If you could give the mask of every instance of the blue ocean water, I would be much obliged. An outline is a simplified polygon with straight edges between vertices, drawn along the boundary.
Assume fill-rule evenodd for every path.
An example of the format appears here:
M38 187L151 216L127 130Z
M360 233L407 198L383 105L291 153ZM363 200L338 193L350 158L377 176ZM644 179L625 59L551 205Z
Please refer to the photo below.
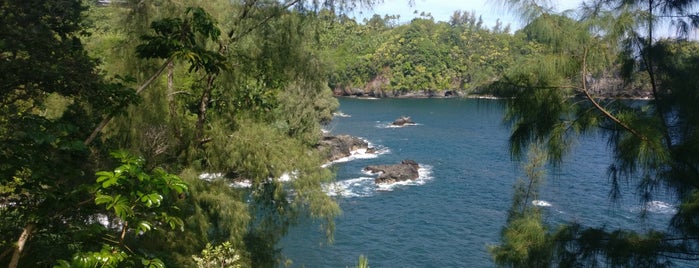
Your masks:
M378 155L358 155L350 161L331 165L337 175L337 183L325 186L329 194L336 195L344 213L336 220L335 243L328 243L318 224L308 219L302 219L298 226L292 228L280 244L284 256L292 261L291 267L353 267L360 255L368 256L370 267L494 267L487 248L499 242L499 233L505 222L514 183L522 175L520 163L512 161L507 149L509 130L503 123L504 105L498 100L454 99L378 99L374 100L342 98L340 109L346 116L336 117L327 129L334 134L348 134L364 138L381 151ZM580 137L560 169L550 171L536 204L544 208L546 220L550 222L576 221L589 226L623 227L641 230L649 228L665 228L674 209L671 198L662 195L646 206L649 213L644 219L639 216L643 204L633 196L633 184L622 185L623 198L616 203L609 200L610 183L606 172L611 155L602 136ZM415 182L381 187L374 185L372 176L361 172L365 166L375 164L395 164L404 159L416 160L422 167L420 179ZM388 127L399 116L410 116L417 125L398 128Z

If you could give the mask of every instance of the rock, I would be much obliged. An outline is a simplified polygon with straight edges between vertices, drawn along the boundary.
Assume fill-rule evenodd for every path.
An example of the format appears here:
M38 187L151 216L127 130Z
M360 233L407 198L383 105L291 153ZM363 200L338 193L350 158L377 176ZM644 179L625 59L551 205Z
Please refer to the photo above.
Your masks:
M380 184L388 184L402 181L413 180L417 179L419 176L419 164L412 160L403 160L400 164L390 165L377 165L367 166L364 170L368 171L374 174L379 174L377 178L375 179L375 183Z
M317 147L318 149L327 153L327 158L330 162L341 158L349 156L355 151L364 149L368 153L375 152L375 148L370 148L368 142L360 138L347 135L339 135L335 136L324 136Z
M403 116L395 120L392 124L393 125L398 126L402 126L408 124L415 124L411 119L411 118L407 116Z

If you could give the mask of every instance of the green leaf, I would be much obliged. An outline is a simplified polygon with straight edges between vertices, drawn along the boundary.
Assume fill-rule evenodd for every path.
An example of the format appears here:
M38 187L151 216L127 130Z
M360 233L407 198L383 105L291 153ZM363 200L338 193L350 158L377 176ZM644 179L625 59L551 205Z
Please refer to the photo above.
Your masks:
M113 209L113 210L117 216L123 220L125 220L135 213L134 212L129 205L129 201L127 198L120 195L117 195L114 199L114 201L106 208L109 209Z
M112 202L113 200L113 198L111 196L102 194L98 192L95 198L95 204L98 205L107 204Z
M165 266L163 262L159 259L155 258L156 259L145 259L145 258L141 260L142 265L145 267L150 268L164 268Z
M145 221L140 221L136 227L136 231L137 230L144 233L150 231L152 228L152 224L149 222Z
M148 207L157 206L155 207L160 206L162 199L163 201L163 196L157 193L152 193L147 195L143 195L140 199L140 201L146 205Z

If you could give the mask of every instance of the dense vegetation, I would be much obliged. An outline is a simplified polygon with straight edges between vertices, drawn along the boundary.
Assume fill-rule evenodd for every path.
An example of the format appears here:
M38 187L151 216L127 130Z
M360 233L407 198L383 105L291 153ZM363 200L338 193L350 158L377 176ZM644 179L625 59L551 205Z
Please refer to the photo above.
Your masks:
M283 260L275 243L299 217L314 217L332 239L333 219L339 212L339 206L321 190L321 182L333 179L331 172L320 167L324 160L314 147L321 134L321 124L328 121L338 105L327 86L323 62L309 50L313 25L309 19L321 7L342 10L372 1L295 1L284 3L273 1L113 1L112 5L96 7L97 1L61 0L0 1L0 84L0 163L0 264L14 267L60 266L65 267L131 267L136 266L207 267L214 263L247 267L271 267ZM229 187L231 179L249 180L252 185L248 190Z
M0 4L0 264L12 267L58 266L65 267L208 266L273 267L284 261L275 244L300 217L313 217L332 240L333 218L340 213L337 203L323 192L320 184L334 177L323 165L323 154L315 150L323 123L327 123L338 105L331 92L357 94L359 90L380 96L451 90L466 93L507 95L508 120L512 125L511 149L516 158L533 148L525 179L518 186L501 245L491 248L497 264L516 266L585 266L608 263L614 266L657 266L676 259L697 259L697 214L699 170L697 141L696 80L691 78L699 69L699 46L694 42L672 40L654 41L652 21L659 15L683 19L690 1L599 1L578 18L552 13L528 1L509 1L529 18L529 25L515 33L499 24L487 29L475 13L455 12L449 22L435 22L428 14L398 26L396 17L377 15L360 23L343 15L343 11L375 1L146 1L128 0L101 7L97 1L61 0L4 1ZM623 179L638 182L639 196L650 200L659 189L673 191L681 204L670 229L640 234L627 230L607 230L573 224L556 229L543 223L540 211L527 202L535 197L546 159L556 166L567 152L571 138L595 131L605 133L615 154L609 173L614 185ZM649 89L651 101L642 106L616 102L604 103L595 96L611 94L599 85ZM229 187L232 181L247 180L253 186L243 189Z
M428 15L414 19L409 23L398 25L399 16L375 15L359 24L353 19L327 12L319 13L322 25L319 31L320 49L332 63L329 84L339 94L357 94L364 93L380 96L389 96L402 95L415 91L424 92L452 91L477 92L483 89L496 78L519 57L529 53L518 49L525 49L527 42L510 34L508 27L504 27L499 23L491 29L486 28L482 20L474 13L456 11L449 22L436 22Z
M359 23L353 19L327 11L318 14L319 24L317 35L319 53L329 61L329 85L337 95L366 95L380 97L410 96L481 95L505 96L503 85L508 83L508 72L528 67L533 59L540 59L550 54L548 45L537 37L537 30L566 34L565 24L575 24L573 19L560 16L562 25L546 29L539 29L535 21L525 28L512 33L508 25L503 26L499 21L491 29L486 26L480 16L472 12L455 11L447 22L434 20L429 14L422 14L408 23L398 24L399 16L374 16ZM622 66L611 64L590 73L592 94L596 96L615 97L647 97L649 89L642 81L646 77L636 71L626 82L619 78ZM604 57L613 58L615 51L606 48Z

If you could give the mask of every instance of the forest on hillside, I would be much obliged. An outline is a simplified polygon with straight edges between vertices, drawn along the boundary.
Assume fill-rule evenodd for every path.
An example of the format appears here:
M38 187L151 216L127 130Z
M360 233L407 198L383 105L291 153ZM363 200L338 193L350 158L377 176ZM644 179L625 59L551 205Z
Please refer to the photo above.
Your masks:
M499 20L490 28L484 24L482 18L474 12L454 11L449 21L436 21L427 13L406 23L398 23L400 17L395 15L375 15L360 22L343 14L337 14L329 10L322 10L315 16L319 23L316 34L318 54L329 61L329 72L328 83L335 95L346 96L398 97L492 96L503 97L507 95L499 85L507 76L527 66L522 66L528 59L543 58L548 52L546 40L540 40L538 25L557 20L557 25L547 30L563 34L583 25L571 18L560 15L539 18L523 28L513 32L508 25L503 25ZM644 73L636 71L627 80L622 79L622 63L613 59L615 50L605 50L611 63L587 76L595 96L611 98L644 98L649 96L650 90L644 83L647 78Z
M609 259L615 264L656 264L670 257L697 259L698 149L696 75L699 45L685 39L653 40L652 30L638 35L655 15L677 15L652 3L679 6L695 1L649 1L651 7L625 1L618 7L605 5L615 1L599 1L600 9L579 20L512 0L510 5L531 8L528 25L513 33L503 24L487 29L475 13L456 11L449 22L435 22L429 15L401 25L389 14L358 22L343 15L346 11L375 3L371 0L315 1L132 0L114 1L68 0L4 0L0 10L0 264L15 267L276 267L286 262L277 244L291 226L303 218L311 218L332 242L334 219L341 211L336 199L323 192L322 183L334 180L332 172L322 167L327 160L317 148L324 126L338 107L334 94L398 96L419 92L423 94L485 94L507 97L507 122L513 130L510 140L513 159L522 160L529 147L545 150L547 158L532 157L528 184L519 185L502 244L491 249L497 264L532 267ZM543 226L539 212L525 202L535 193L542 163L561 161L574 134L595 129L605 132L616 155L609 171L613 180L641 177L639 190L675 190L681 204L671 230L642 234L583 229L580 225L556 230ZM600 102L599 96L643 96L653 100L644 106ZM231 182L247 179L250 188L232 188ZM613 251L619 243L629 247L625 252Z

